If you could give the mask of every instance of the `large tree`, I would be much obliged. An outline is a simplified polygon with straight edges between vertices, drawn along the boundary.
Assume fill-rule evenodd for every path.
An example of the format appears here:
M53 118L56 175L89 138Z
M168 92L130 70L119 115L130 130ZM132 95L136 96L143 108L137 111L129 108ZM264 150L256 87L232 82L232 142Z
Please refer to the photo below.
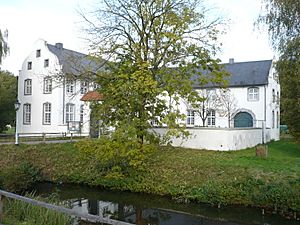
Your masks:
M1 29L0 32L0 66L2 62L2 60L7 54L9 50L9 48L7 42L8 31L6 29L4 33L1 32Z
M278 62L276 64L276 68L278 72L279 79L281 86L281 107L282 117L289 127L290 131L296 138L300 139L300 119L298 119L300 110L299 98L300 94L299 89L300 91L300 70L299 66L300 58L300 5L298 0L263 0L263 10L259 20L262 24L266 24L269 32L274 49L277 50L280 55Z
M15 118L15 114L14 103L16 102L17 90L17 79L9 72L0 70L0 132L2 132L5 128L5 126L9 124L14 125Z
M104 96L102 103L97 105L96 109L103 124L126 130L130 130L132 135L137 137L142 143L151 136L148 131L151 126L151 121L159 125L166 124L170 128L184 128L184 117L178 109L179 102L183 99L191 103L198 102L204 99L193 88L194 84L201 85L210 82L218 83L222 82L224 73L220 70L219 61L213 57L219 48L217 40L221 22L219 18L209 21L203 2L198 0L105 0L93 12L92 16L82 13L83 18L90 24L86 31L93 37L89 40L95 56L109 61L103 71L97 74L100 86L99 90ZM206 71L205 76L202 71Z

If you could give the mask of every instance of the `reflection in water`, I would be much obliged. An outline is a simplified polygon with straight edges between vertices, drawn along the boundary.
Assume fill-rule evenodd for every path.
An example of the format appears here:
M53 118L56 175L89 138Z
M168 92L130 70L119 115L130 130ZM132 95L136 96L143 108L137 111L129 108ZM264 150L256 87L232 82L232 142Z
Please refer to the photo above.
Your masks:
M37 194L48 195L55 192L65 202L67 202L70 207L79 212L97 215L140 225L294 225L299 224L299 221L290 221L275 215L262 216L260 210L254 209L231 207L226 207L219 209L201 204L180 204L176 203L170 199L159 196L152 195L138 194L127 192L119 192L103 190L84 186L70 185L63 185L57 186L50 184L41 184L36 187Z
M185 213L180 213L175 211L164 209L147 209L135 208L134 206L115 203L106 201L96 200L80 199L75 200L69 200L69 203L72 208L79 212L102 216L117 220L125 221L130 223L134 223L138 225L203 225L241 225L239 224L226 221L219 219L205 218L198 215L192 215Z

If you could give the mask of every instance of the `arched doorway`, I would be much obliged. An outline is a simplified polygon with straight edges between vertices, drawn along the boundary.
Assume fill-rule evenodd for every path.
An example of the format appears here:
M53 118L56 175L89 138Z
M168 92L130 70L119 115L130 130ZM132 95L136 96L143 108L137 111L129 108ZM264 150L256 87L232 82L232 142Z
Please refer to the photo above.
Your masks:
M253 119L252 115L247 112L240 112L236 114L234 118L234 127L253 127Z

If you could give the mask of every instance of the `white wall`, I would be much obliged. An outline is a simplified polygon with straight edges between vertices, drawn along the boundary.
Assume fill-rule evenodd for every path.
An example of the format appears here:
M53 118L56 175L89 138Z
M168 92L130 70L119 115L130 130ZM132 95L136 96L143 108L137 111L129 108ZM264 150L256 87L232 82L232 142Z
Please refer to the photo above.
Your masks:
M187 131L191 134L187 139L175 138L171 139L172 141L172 145L178 147L182 147L195 149L218 150L223 151L238 150L256 146L258 144L262 143L262 137L263 133L262 129L258 128L236 128L232 129L222 128L188 128ZM154 131L160 135L164 135L168 128L155 128Z
M67 95L64 86L63 80L58 78L58 74L61 74L61 66L57 57L48 49L47 44L44 40L38 40L35 44L31 53L26 58L23 63L18 80L18 99L21 104L17 117L18 131L20 133L54 133L69 132L65 120L65 106L67 103L71 103L75 104L75 121L80 121L80 105L85 103L79 100L83 95ZM51 124L47 125L43 124L43 103L47 102L51 103ZM23 124L23 107L26 103L31 104L31 124ZM44 82L44 78L48 76L52 78L52 92L49 94L45 94L43 90ZM24 95L24 82L27 78L32 80L32 95ZM89 121L89 110L84 115L84 126L81 133L88 135L89 131L86 121ZM44 60L49 58L49 66L44 68ZM76 89L78 93L80 89L80 82L76 82ZM36 50L41 50L41 56L36 58ZM32 70L27 69L28 62L32 62Z

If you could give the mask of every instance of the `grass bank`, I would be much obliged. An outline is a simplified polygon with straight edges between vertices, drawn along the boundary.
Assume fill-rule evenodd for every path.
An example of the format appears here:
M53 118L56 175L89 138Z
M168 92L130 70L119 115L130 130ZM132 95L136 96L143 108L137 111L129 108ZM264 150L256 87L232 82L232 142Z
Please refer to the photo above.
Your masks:
M300 212L300 145L288 140L269 143L269 154L268 159L256 158L254 148L233 152L221 152L165 147L154 153L143 172L133 172L127 177L111 178L101 176L98 163L92 158L81 157L75 143L32 145L24 145L16 146L12 145L0 146L0 185L14 189L14 183L18 184L16 188L22 188L22 182L18 183L24 175L38 177L29 181L35 182L36 180L58 182L63 182L101 186L112 189L127 190L135 192L144 192L171 196L179 201L192 201L208 203L215 205L226 205L230 204L261 207L279 212ZM30 182L24 183L29 186ZM28 181L28 177L23 180Z

